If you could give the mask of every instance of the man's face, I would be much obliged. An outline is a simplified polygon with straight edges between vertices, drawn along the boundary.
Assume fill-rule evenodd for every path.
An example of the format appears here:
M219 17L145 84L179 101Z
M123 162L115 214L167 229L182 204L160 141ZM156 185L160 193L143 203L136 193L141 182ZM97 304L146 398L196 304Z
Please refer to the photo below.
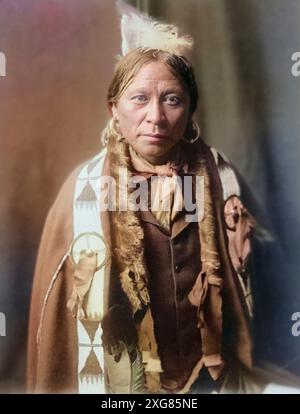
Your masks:
M122 134L130 145L134 148L136 152L149 161L154 164L160 164L167 161L169 153L179 140L183 137L189 117L189 107L190 103L189 96L179 80L174 76L168 67L165 63L155 61L144 65L124 92L117 103L112 105L113 116L117 118Z

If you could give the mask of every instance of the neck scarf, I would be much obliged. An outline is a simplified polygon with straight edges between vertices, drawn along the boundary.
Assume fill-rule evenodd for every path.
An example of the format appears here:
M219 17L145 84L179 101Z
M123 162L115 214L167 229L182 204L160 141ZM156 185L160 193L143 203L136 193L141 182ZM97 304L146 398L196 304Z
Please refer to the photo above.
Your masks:
M181 187L178 184L179 173L188 169L188 165L180 144L178 145L171 159L165 165L154 165L138 154L131 145L129 148L129 153L133 170L147 178L151 177L151 185L150 194L151 204L150 208L152 213L164 229L170 232L171 230L172 223L179 212L183 210L184 204Z

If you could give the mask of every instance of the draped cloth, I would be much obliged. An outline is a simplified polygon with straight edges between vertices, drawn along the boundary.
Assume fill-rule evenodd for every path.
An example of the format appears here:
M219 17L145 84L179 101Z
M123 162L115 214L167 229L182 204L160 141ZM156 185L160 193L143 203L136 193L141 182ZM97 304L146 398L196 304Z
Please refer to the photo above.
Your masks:
M181 144L184 148L183 154L190 163L192 159L195 175L204 177L204 215L198 226L200 245L199 256L202 262L202 271L200 275L195 275L196 282L190 300L198 310L198 322L202 340L199 344L203 357L192 373L194 377L204 364L214 378L218 377L222 371L223 356L227 361L228 352L245 366L252 367L251 351L252 347L250 329L244 294L239 285L239 281L229 253L234 250L238 256L245 249L237 249L233 235L229 238L226 232L224 216L224 203L232 195L240 196L233 169L215 152L200 141L194 144ZM70 260L70 246L74 243L73 215L69 213L76 202L74 195L74 187L80 182L79 168L72 175L63 188L48 218L42 241L36 270L31 310L29 358L29 381L31 389L43 390L74 390L77 385L74 381L77 377L76 367L77 349L76 351L77 331L73 316L70 310L65 311L67 303L73 308L74 279L74 267ZM131 314L133 318L141 311L149 309L150 301L148 286L149 275L144 255L144 234L139 211L109 211L102 219L105 240L110 240L108 247L113 256L111 261L107 262L105 271L108 278L118 278L120 285L131 307ZM145 169L137 166L131 158L129 144L116 142L113 138L108 144L106 156L107 166L104 174L113 177L118 183L120 167L125 167L132 176ZM95 172L96 158L82 166L80 171L87 171L89 176ZM171 161L172 176L181 173L174 166L181 164L175 160ZM89 219L82 230L92 232L96 231ZM152 331L152 321L148 313L148 332ZM230 231L236 232L235 227L226 219ZM223 331L232 333L234 340L223 335ZM99 187L95 186L94 190L98 200ZM79 299L86 293L78 289ZM228 205L230 215L235 206ZM162 172L155 168L156 178ZM62 365L61 355L67 358ZM188 392L190 382L184 391ZM152 175L152 165L148 175ZM235 249L230 249L230 242ZM149 355L153 360L156 355Z

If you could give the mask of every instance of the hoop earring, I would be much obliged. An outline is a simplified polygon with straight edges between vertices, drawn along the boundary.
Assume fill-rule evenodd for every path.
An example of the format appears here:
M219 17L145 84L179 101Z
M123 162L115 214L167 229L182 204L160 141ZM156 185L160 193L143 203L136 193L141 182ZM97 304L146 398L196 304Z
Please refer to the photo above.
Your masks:
M109 122L111 130L115 131L113 132L118 132L117 125L117 119L116 117L112 117Z
M114 118L111 118L110 123L111 130L117 135L117 142L120 142L124 140L125 138L121 133L119 128L118 127L118 119L116 117L112 117Z
M190 143L191 144L195 143L200 137L201 131L200 133L200 128L198 124L198 123L193 120L192 121L192 128L190 128L194 131L196 131L196 135L195 137L191 139L187 139L183 137L182 139L186 142Z

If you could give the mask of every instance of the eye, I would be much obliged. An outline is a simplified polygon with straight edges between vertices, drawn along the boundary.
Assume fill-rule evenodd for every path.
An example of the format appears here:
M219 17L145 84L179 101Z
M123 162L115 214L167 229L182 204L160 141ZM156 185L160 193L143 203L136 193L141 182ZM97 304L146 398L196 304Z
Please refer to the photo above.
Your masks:
M142 94L138 94L140 95L136 95L131 98L131 100L137 103L141 104L147 102L148 99L146 95Z
M182 99L178 96L174 94L167 94L164 99L167 104L171 106L177 106L181 104L182 103Z

